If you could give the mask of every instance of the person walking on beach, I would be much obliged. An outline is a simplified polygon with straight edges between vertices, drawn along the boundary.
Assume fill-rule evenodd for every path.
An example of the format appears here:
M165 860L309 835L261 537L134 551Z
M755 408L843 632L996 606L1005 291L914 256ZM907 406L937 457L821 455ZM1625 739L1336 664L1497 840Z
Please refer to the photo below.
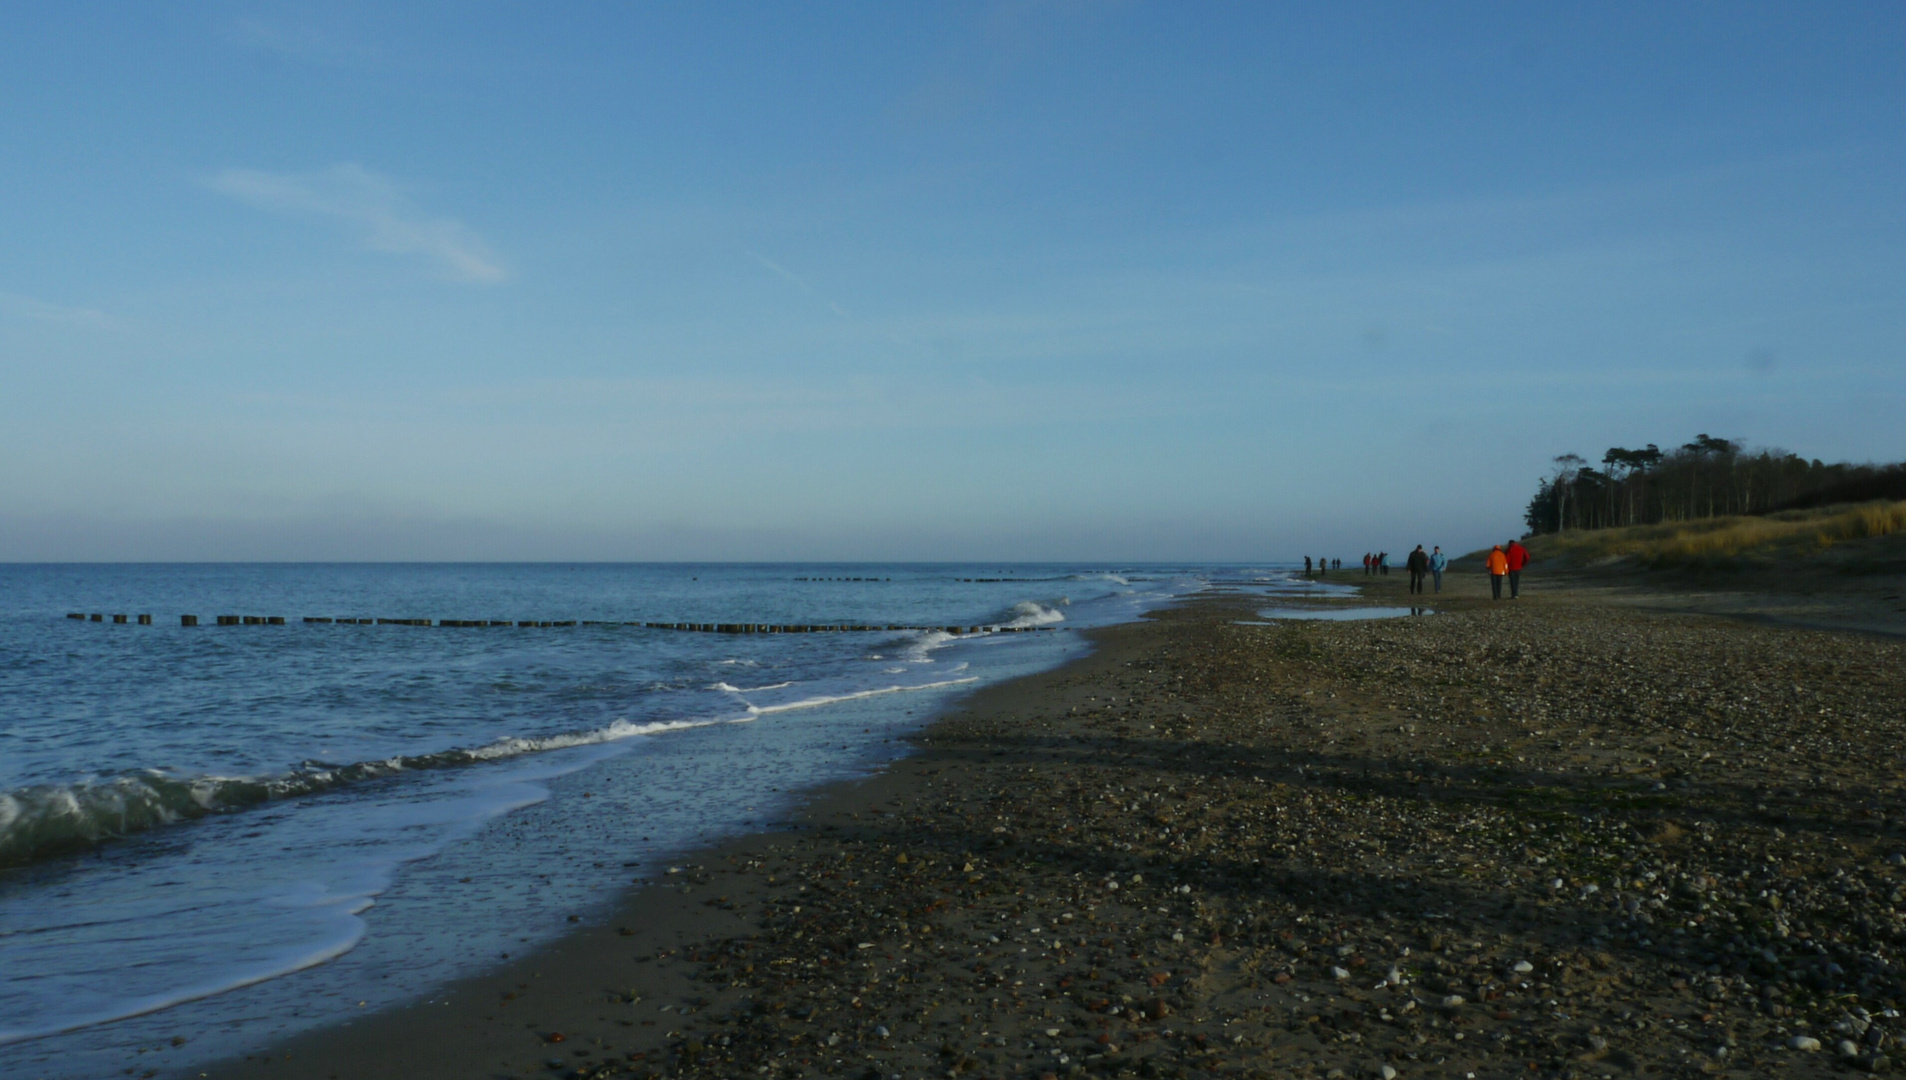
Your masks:
M1312 575L1312 556L1304 556L1304 576L1309 579Z
M1443 574L1448 562L1447 556L1441 552L1440 546L1436 546L1429 556L1428 565L1433 578L1435 592L1440 594Z
M1387 552L1379 552L1377 557L1379 572L1382 576L1387 576L1389 569L1388 557Z
M1406 565L1409 575L1409 593L1420 594L1424 591L1424 581L1429 569L1429 557L1420 544L1406 557Z
M1369 553L1365 553L1362 559L1363 566L1366 576L1370 574L1371 568L1371 557Z
M1508 571L1508 559L1501 545L1495 545L1486 559L1486 567L1491 579L1492 598L1499 601L1502 597L1503 580Z
M1528 550L1517 541L1511 540L1504 549L1507 562L1507 574L1511 600L1519 597L1519 581L1521 572L1531 559Z

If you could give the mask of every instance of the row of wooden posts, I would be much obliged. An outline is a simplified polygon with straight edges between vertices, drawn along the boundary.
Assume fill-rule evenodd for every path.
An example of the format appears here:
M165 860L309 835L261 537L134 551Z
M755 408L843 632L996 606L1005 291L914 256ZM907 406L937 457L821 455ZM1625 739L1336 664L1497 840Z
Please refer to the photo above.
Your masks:
M943 632L953 634L1034 632L1052 627L868 625L698 623L579 620L544 621L532 620L474 620L411 618L353 618L303 617L302 622L310 624L393 625L448 628L622 626L675 631L737 634L908 631ZM153 625L153 615L67 613L67 619L122 624L134 621L139 625ZM287 625L284 616L219 615L214 617L218 626L255 625ZM180 626L190 627L200 626L198 615L180 615Z

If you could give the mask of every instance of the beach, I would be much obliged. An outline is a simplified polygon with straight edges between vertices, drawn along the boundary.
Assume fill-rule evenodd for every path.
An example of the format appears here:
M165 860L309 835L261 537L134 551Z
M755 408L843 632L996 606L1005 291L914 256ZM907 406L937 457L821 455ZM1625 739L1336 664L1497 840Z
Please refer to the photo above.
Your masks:
M827 788L771 831L690 856L556 944L430 998L200 1072L211 1077L1354 1075L1358 1076L1796 1074L1889 1067L1899 1020L1906 860L1897 801L1906 670L1899 639L1636 609L1526 580L1523 600L1491 604L1476 577L1453 575L1433 615L1384 620L1262 623L1263 598L1221 590L1095 635L1096 651L1071 665L978 691L917 737L915 752L872 779ZM1404 600L1396 574L1361 600Z

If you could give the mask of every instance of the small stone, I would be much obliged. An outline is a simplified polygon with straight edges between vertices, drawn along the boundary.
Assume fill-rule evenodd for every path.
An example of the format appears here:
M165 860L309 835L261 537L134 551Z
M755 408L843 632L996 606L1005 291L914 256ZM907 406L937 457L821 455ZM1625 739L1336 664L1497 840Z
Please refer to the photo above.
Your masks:
M891 1033L884 1025L877 1025L874 1032L877 1037L883 1039L889 1038Z
M1586 1041L1590 1050L1598 1053L1607 1049L1609 1045L1608 1041L1604 1036L1597 1034L1592 1034L1587 1037Z
M1382 1080L1394 1080L1398 1075L1397 1070L1392 1066L1385 1064L1380 1067L1379 1074Z
M1818 1039L1803 1035L1796 1035L1789 1039L1787 1045L1792 1050L1807 1052L1814 1052L1821 1049L1821 1044Z
M1847 1058L1857 1058L1860 1052L1858 1045L1850 1039L1842 1039L1836 1045L1836 1049L1841 1056Z
M1465 998L1460 995L1452 994L1446 996L1442 999L1441 1003L1444 1008L1456 1008L1462 1006L1465 1002Z
M1528 974L1534 972L1534 965L1526 960L1516 962L1512 969L1516 974Z
M1350 973L1347 969L1340 967L1332 966L1331 971L1334 978L1340 980L1349 978Z
M1045 1030L1045 1034L1049 1037L1058 1037L1061 1033L1061 1029L1057 1028L1049 1028Z

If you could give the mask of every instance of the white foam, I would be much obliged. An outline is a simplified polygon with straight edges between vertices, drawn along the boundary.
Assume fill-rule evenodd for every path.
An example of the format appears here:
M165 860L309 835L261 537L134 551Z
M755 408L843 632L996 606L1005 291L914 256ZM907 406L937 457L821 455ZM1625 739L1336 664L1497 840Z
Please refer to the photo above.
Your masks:
M910 686L893 686L835 695L825 695L784 704L765 706L749 706L750 712L756 716L808 708L896 693L936 689L980 681L977 676L958 679L946 680Z
M718 682L711 685L708 689L737 694L755 693L784 688L793 685L793 681L783 681L783 682L756 687L746 688L737 687L725 682Z
M1032 601L1022 601L1011 608L1014 617L1001 625L1011 628L1025 628L1050 625L1065 621L1065 615L1054 607L1045 606Z

